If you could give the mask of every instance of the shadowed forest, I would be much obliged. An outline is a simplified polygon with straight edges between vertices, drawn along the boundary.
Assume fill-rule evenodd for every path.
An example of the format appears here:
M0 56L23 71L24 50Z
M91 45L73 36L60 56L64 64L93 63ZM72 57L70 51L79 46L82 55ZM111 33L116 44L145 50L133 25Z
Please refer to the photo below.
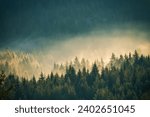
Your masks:
M52 72L47 76L42 72L38 79L34 76L30 79L25 78L21 78L13 74L5 75L5 71L1 71L0 76L0 99L17 100L30 100L34 99L39 100L43 99L46 100L54 100L58 99L63 100L67 99L74 100L101 100L110 100L108 99L114 100L118 99L121 100L125 100L150 99L150 56L139 55L136 50L134 54L129 53L128 55L120 55L120 57L116 57L113 53L107 66L101 63L101 69L99 69L99 64L96 62L94 62L90 70L86 65L78 70L74 64L68 64L65 69L65 73L61 75L56 72ZM80 65L81 63L76 59L77 64Z

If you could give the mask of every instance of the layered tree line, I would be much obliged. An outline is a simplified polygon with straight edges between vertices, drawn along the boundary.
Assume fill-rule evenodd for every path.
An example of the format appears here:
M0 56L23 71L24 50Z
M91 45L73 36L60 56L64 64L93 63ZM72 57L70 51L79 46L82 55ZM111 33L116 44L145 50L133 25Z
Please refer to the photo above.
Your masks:
M42 73L37 80L33 75L33 78L29 80L26 78L20 78L15 75L11 74L7 76L5 75L5 71L2 71L0 75L0 99L13 99L17 100L36 99L41 100L39 99L44 99L48 100L49 99L53 100L58 99L76 99L80 100L101 99L118 99L122 100L137 99L150 99L150 56L139 55L136 50L133 55L129 53L129 55L120 55L120 57L115 57L115 54L112 54L110 61L108 65L102 65L100 70L97 62L93 63L92 68L83 67L77 70L74 65L70 64L65 68L66 72L64 74L60 75L56 73L51 72L47 77Z

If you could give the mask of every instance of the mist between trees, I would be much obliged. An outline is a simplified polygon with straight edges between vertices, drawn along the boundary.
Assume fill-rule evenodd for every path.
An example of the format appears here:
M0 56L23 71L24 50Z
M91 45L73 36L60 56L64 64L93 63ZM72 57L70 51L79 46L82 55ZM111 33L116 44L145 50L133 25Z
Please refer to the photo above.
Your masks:
M74 100L79 99L77 100L104 99L117 99L121 100L144 99L150 99L150 55L145 56L143 55L139 55L136 50L134 54L129 53L129 55L121 55L118 59L113 53L108 65L104 66L104 63L98 64L97 62L93 63L92 67L90 68L86 65L80 68L70 63L66 66L64 74L61 75L57 73L57 69L55 72L51 72L47 77L42 72L38 79L34 75L32 79L21 78L13 74L5 75L5 71L2 71L0 75L0 99L8 99L22 100L43 99L48 100L46 99L54 100L58 99L62 100L69 99ZM78 62L78 58L76 56L75 60L76 64L80 66L81 62ZM57 64L55 64L55 68L61 68Z

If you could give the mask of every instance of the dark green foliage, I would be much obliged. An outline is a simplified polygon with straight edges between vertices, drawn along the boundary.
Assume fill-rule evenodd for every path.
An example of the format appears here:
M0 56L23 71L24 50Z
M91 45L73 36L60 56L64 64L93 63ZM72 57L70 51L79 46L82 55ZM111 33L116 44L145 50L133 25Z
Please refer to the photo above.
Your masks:
M17 99L15 100L22 99L128 99L150 99L150 57L148 56L138 55L137 50L133 55L129 54L124 56L120 55L120 58L117 58L113 53L110 62L107 66L102 65L102 69L99 70L96 63L94 63L92 68L90 71L83 66L83 69L78 69L78 66L82 66L76 56L75 62L78 64L75 66L71 65L67 66L65 75L59 76L56 72L56 74L52 73L46 77L42 72L38 80L34 76L29 81L25 78L19 78L11 74L6 77L3 71L0 75L0 99ZM85 62L83 60L82 64Z

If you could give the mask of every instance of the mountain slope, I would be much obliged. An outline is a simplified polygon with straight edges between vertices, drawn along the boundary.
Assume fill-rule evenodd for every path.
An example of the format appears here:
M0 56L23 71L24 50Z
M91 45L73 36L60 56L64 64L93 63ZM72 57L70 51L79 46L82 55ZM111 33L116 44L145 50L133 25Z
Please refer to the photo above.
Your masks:
M37 76L38 75L40 74L41 70L41 66L40 64L34 56L30 54L21 52L17 52L9 50L3 50L5 51L0 51L0 70L3 71L1 70L5 71L6 74L12 73L19 76L23 77L27 77L29 78L33 76L33 74Z

